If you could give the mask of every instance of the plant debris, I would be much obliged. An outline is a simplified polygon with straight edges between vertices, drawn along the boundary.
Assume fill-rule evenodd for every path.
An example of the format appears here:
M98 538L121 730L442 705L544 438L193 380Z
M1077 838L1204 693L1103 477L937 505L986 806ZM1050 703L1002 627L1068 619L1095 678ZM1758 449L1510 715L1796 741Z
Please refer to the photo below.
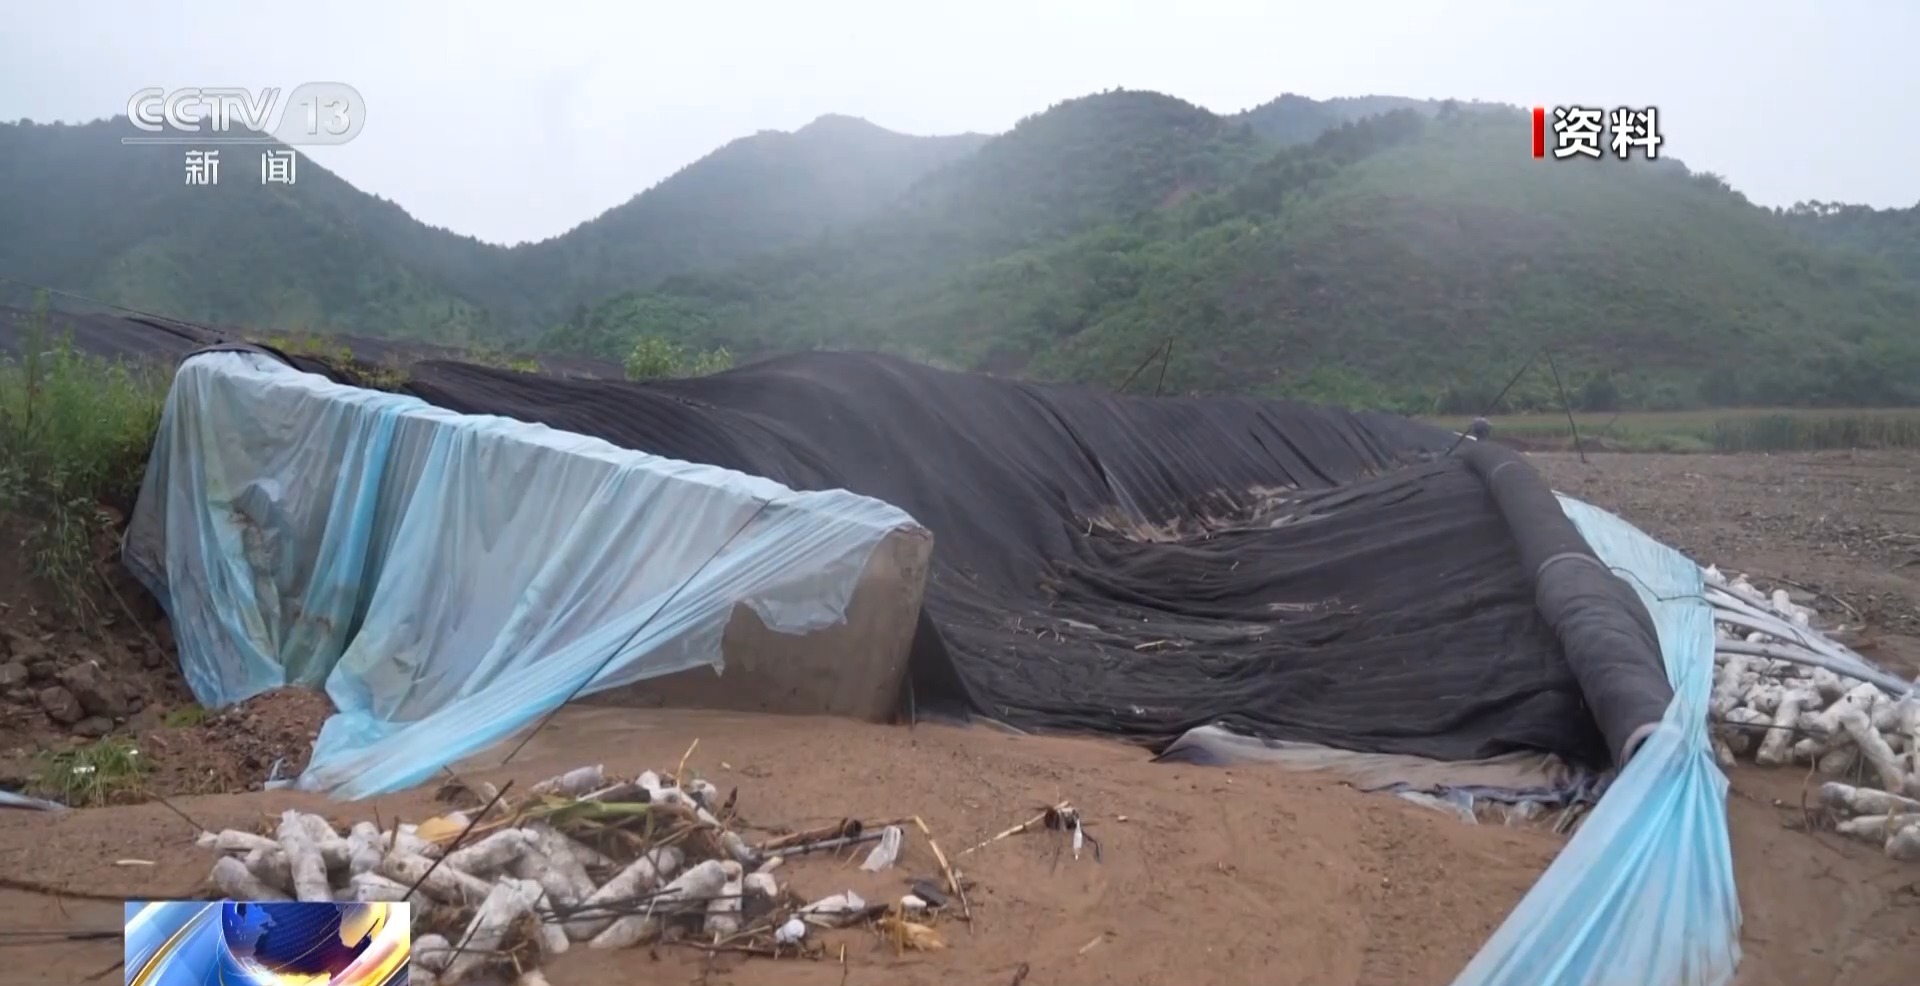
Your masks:
M937 951L949 946L935 926L952 895L970 920L964 887L919 817L906 818L926 835L947 886L920 881L897 903L870 904L848 890L809 901L775 876L785 857L876 842L893 851L868 854L873 869L891 867L902 836L899 820L868 823L855 819L750 844L733 825L738 789L723 794L704 779L645 771L631 778L610 777L598 764L546 779L520 795L451 778L436 795L450 811L416 823L356 821L344 833L318 815L289 810L259 831L202 832L198 844L220 854L209 879L225 898L249 900L412 901L413 979L429 986L450 986L486 975L519 976L578 944L595 950L661 944L782 959L822 959L827 949L807 929L865 926L897 951Z

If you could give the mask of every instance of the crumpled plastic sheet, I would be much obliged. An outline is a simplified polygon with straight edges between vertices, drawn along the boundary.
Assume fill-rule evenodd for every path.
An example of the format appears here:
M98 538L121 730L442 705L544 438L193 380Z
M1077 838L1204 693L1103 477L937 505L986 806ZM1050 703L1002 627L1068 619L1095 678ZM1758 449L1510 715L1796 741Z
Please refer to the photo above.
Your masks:
M0 790L0 808L9 809L19 809L45 811L64 811L67 807L56 802Z
M1426 785L1399 783L1358 789L1396 794L1419 793L1467 807L1471 809L1479 803L1502 804L1535 804L1543 806L1568 807L1596 802L1606 790L1607 776L1580 770L1570 775L1566 784L1549 787L1500 787L1473 785Z
M898 507L842 490L798 493L772 481L618 448L607 442L505 418L456 414L411 397L343 386L257 353L210 352L186 360L176 374L125 547L126 563L164 605L173 624L185 678L200 703L217 708L287 684L324 687L336 707L297 786L351 799L402 789L515 732L568 698L721 661L720 639L734 604L745 602L770 629L801 634L839 623L873 549L891 531L916 526Z
M1698 565L1607 512L1562 496L1563 508L1601 559L1636 588L1655 621L1675 697L1657 729L1620 772L1572 840L1455 981L1453 986L1726 986L1739 962L1739 912L1725 812L1726 780L1713 758L1705 723L1713 670L1712 610L1702 597L1703 579Z
M1419 793L1471 808L1479 802L1563 806L1597 801L1611 775L1576 767L1548 754L1514 752L1480 760L1444 761L1411 755L1362 752L1329 747L1322 744L1245 735L1215 723L1187 730L1157 756L1155 762L1224 766L1246 763L1274 764L1288 769L1330 772L1360 790L1398 794Z

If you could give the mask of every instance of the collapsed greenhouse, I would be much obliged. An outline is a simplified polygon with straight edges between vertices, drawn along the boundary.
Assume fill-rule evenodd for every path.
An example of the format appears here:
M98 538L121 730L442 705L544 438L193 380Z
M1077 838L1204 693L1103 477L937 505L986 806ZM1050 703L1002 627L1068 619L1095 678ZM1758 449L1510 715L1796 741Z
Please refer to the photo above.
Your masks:
M1573 799L1606 792L1576 836L1458 982L1727 982L1738 959L1738 922L1719 774L1703 722L1713 673L1713 621L1700 567L1601 510L1557 496L1516 453L1394 416L1241 398L1138 398L946 372L879 355L819 353L782 357L713 376L644 383L555 379L452 362L418 362L396 393L361 387L349 371L256 346L204 349L179 366L124 555L171 615L188 684L211 707L293 683L324 688L337 707L297 785L353 799L413 785L573 700L639 707L677 702L870 718L987 720L1018 731L1095 733L1140 743L1168 758L1270 757L1284 750L1346 751L1468 767L1520 759L1551 764L1527 797Z

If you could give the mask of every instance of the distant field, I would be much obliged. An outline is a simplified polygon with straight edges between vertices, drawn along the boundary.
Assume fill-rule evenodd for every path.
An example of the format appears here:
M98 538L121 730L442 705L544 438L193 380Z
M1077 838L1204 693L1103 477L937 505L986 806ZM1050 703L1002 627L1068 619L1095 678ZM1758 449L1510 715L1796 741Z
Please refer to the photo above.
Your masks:
M1858 409L1803 409L1751 408L1670 412L1583 413L1574 415L1581 440L1591 448L1649 452L1739 452L1794 451L1845 448L1920 448L1920 408ZM1565 413L1492 416L1494 435L1552 447L1571 447L1571 431ZM1430 419L1455 429L1464 428L1470 417Z

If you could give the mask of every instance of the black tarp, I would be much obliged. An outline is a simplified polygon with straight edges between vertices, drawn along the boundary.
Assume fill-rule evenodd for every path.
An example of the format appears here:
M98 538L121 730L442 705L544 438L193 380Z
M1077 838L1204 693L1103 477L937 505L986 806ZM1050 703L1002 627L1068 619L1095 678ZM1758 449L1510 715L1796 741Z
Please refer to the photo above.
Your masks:
M130 316L95 310L55 310L43 312L0 306L0 358L18 353L27 340L39 334L43 343L66 342L78 351L105 358L167 366L207 346L229 342L239 344L278 339L297 351L319 349L329 354L350 356L357 363L391 369L422 359L462 359L463 351L459 348L416 341L300 331L261 330L250 332L219 329L157 316ZM620 377L620 367L603 361L579 358L542 356L537 359L544 372L571 377Z
M458 412L500 414L600 437L623 446L736 469L804 489L842 487L899 505L936 534L934 564L914 653L909 701L918 712L980 713L1024 728L1096 731L1158 746L1194 726L1220 722L1260 736L1457 760L1535 748L1598 767L1661 715L1671 698L1649 617L1629 585L1601 568L1530 465L1495 445L1460 443L1452 433L1394 416L1240 398L1140 398L939 371L885 356L819 353L778 358L710 377L642 383L533 376L451 362L414 363L407 391ZM226 335L184 322L56 315L54 327L91 353L177 359ZM16 344L27 314L0 310L0 349ZM344 378L308 356L279 354L301 368ZM356 340L355 356L377 360L385 349Z
M1489 490L1485 445L1442 457L1455 435L1398 417L1255 399L1127 397L943 371L872 354L812 353L774 359L710 377L649 382L557 380L443 361L415 364L407 391L451 410L504 415L603 438L619 445L764 476L798 489L845 488L899 505L935 534L934 562L914 658L910 701L920 711L971 711L1027 729L1093 731L1160 745L1192 727L1217 722L1264 736L1455 760L1537 748L1597 767L1623 748L1626 732L1659 718L1671 696L1646 612L1624 583L1598 566L1548 565L1546 582L1535 579L1545 556L1587 549L1530 466L1502 473L1503 498Z

